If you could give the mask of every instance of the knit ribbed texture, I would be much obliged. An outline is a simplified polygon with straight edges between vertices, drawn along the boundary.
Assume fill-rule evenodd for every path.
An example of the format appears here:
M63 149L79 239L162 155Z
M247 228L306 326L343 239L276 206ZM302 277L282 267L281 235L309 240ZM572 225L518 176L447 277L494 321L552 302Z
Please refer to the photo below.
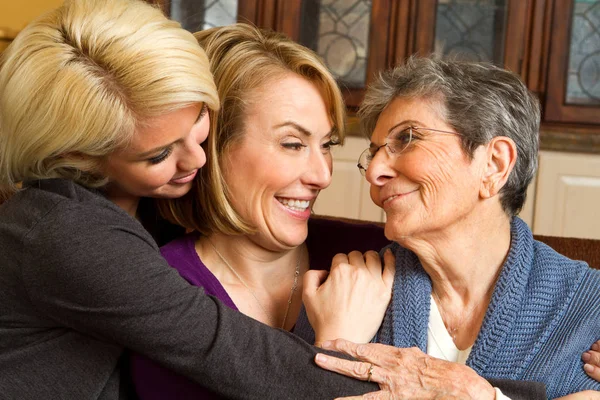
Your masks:
M569 260L541 242L535 241L527 225L517 217L511 223L511 248L501 272L479 334L466 363L481 375L488 378L542 381L547 385L547 395L552 398L587 389L600 390L600 384L587 376L583 370L581 355L596 340L600 339L600 271L591 269L583 262ZM391 247L396 256L396 272L392 300L377 336L377 341L399 347L418 347L426 352L431 282L415 254L394 243Z

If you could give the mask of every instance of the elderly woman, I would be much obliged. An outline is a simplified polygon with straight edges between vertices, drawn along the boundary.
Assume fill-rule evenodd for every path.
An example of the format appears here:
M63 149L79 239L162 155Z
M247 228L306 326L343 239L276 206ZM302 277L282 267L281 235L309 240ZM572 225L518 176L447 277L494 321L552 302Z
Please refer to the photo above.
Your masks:
M162 253L171 265L193 285L203 287L206 293L218 298L227 306L275 328L293 330L301 310L302 278L311 265L319 264L305 241L309 232L310 211L320 191L330 185L332 166L331 148L344 139L344 105L335 80L313 52L279 34L260 30L244 23L200 32L195 35L209 56L222 107L219 113L211 113L212 132L207 141L208 164L200 173L188 195L161 203L163 213L170 220L195 231L162 247ZM393 279L393 260L388 255L388 266L382 275L378 255L371 251L364 259L361 253L352 253L350 259L361 267L352 270L363 295L354 297L350 308L357 324L330 324L324 337L333 338L342 337L365 343L375 335L390 299ZM137 355L132 361L132 373L138 394L142 399L211 397L207 388ZM447 363L442 366L449 376L464 380L461 396L469 389L475 398L479 398L477 388L493 388L467 368L447 369ZM395 395L406 396L419 384L419 369L398 375L417 378L396 389ZM238 358L252 357L255 338L248 338L248 352ZM450 386L445 382L435 387L447 392Z
M528 226L516 216L523 205L527 187L536 172L540 113L538 102L516 75L491 65L413 58L404 65L382 75L368 91L360 112L364 127L370 134L371 145L360 157L358 166L371 185L371 197L386 213L385 235L395 242L390 247L396 256L396 273L392 301L377 336L378 342L399 347L416 347L436 357L467 364L484 377L543 381L546 385L548 396L552 398L587 389L600 389L600 384L585 373L580 357L592 341L600 339L600 273L584 263L567 259L533 238ZM368 364L368 374L375 381L389 381L390 363Z

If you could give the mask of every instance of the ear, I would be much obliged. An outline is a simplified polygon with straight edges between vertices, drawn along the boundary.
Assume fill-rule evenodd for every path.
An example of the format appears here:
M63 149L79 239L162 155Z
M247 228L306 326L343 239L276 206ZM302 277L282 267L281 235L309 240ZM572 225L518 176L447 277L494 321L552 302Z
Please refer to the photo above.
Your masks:
M499 136L493 138L487 145L486 155L487 159L479 195L483 198L490 198L496 196L507 181L509 176L513 169L516 162L517 154L517 150L516 145L512 139L504 136Z

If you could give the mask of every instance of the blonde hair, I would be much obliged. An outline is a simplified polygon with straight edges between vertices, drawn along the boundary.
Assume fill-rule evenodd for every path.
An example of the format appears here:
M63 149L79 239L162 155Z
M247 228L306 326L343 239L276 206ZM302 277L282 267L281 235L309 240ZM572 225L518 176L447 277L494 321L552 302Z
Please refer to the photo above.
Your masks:
M214 28L195 33L196 37L207 53L222 104L220 111L211 113L211 133L205 145L207 156L207 164L202 170L191 191L180 199L158 201L161 212L169 221L208 235L214 232L230 234L246 234L254 232L255 228L246 223L233 208L230 195L222 171L223 156L234 142L243 137L247 105L256 100L252 94L253 90L288 73L294 73L306 79L318 87L328 108L336 138L341 142L345 134L345 107L341 93L334 78L320 59L314 52L279 33L260 29L247 24L240 23L232 25Z
M192 35L164 16L159 9L139 0L67 0L64 5L44 15L26 27L3 54L0 63L0 189L6 196L17 191L16 183L23 180L54 178L66 178L91 187L101 186L107 181L98 170L97 160L128 144L136 129L152 118L201 102L216 110L219 106L216 89L209 70L208 59Z

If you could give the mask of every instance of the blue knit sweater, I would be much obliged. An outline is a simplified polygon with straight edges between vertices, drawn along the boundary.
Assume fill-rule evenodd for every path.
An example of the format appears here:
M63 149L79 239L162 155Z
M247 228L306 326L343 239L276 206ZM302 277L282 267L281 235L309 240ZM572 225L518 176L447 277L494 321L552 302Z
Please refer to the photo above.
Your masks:
M540 381L546 384L548 397L552 398L587 389L600 390L600 384L587 376L583 370L581 355L592 343L600 338L600 271L591 269L584 262L569 260L544 244L535 240L526 224L517 217L511 223L511 247L495 288L478 337L466 363L484 378ZM376 339L378 342L399 347L417 347L426 352L428 320L430 309L431 282L415 254L395 243L391 245L396 257L396 273L392 300Z

